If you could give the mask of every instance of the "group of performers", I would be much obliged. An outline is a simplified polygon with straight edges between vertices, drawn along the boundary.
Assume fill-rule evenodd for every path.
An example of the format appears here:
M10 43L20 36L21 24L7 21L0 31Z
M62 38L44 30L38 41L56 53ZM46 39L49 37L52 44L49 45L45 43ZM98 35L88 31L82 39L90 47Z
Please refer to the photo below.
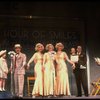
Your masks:
M28 62L26 60L26 54L25 54L21 52L21 48L22 48L20 44L15 44L14 49L15 47L15 53L13 57L12 55L12 59L14 67L14 75L15 91L15 95L19 97L23 97L24 78L25 72L25 67L26 65L28 70L29 69L32 62L34 63L34 71L35 81L32 92L32 96L33 98L37 96L61 96L59 95L71 96L71 94L69 84L68 71L66 61L67 61L71 64L73 71L75 74L76 81L77 87L77 96L82 96L81 84L83 87L83 88L85 96L88 96L87 75L86 77L86 57L82 52L82 48L81 46L77 46L77 53L75 48L71 48L71 57L69 58L66 52L63 51L64 47L65 46L61 43L57 43L55 47L57 51L54 51L54 46L51 44L47 44L45 48L43 45L44 44L38 43L37 43L35 47L35 49L36 51ZM7 77L8 69L6 61L6 50L2 50L0 53L0 91L6 90L5 89L5 80ZM78 57L78 60L74 61L73 62L71 58L73 56L74 58L74 56ZM47 53L46 51L43 55L43 50L46 49ZM11 71L12 67L12 65L10 68Z

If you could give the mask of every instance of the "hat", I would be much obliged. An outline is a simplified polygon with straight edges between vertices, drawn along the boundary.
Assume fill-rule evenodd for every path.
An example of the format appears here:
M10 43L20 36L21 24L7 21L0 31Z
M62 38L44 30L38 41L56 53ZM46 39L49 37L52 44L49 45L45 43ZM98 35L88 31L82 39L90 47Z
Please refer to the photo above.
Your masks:
M0 51L0 56L1 56L7 52L7 50L4 50Z
M16 44L15 43L14 48L21 48L21 45L20 44Z

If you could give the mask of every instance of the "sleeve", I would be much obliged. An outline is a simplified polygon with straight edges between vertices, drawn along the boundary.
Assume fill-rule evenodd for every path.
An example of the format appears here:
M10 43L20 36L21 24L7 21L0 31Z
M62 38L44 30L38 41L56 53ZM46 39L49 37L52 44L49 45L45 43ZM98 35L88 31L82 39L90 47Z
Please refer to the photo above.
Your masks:
M29 65L33 62L36 57L36 53L35 53L28 62L28 66Z
M24 53L23 58L23 66L27 65L26 64L26 55Z
M84 53L82 53L79 58L79 61L78 61L80 65L86 66L87 58L86 59L86 54Z
M0 70L2 70L3 72L2 65L2 60L0 58Z
M87 58L85 53L83 53L83 65L86 65L87 61Z

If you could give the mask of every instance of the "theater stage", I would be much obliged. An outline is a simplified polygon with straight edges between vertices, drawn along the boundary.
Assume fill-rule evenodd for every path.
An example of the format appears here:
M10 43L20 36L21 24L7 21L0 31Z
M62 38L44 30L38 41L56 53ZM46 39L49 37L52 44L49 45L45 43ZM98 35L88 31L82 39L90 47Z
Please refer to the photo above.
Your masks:
M23 99L100 99L100 98L99 94L98 96L91 96L87 97L83 96L82 97L70 96L71 97L67 96L55 97L48 97L50 98L46 97L38 97L34 98L30 97L23 97Z
M78 97L71 95L73 96L61 96L51 97L53 96L49 97L40 97L42 96L33 98L31 97L26 97L24 96L23 98L19 98L12 95L11 94L10 92L6 91L4 92L0 92L0 99L100 99L100 95L92 96L84 97L86 96Z

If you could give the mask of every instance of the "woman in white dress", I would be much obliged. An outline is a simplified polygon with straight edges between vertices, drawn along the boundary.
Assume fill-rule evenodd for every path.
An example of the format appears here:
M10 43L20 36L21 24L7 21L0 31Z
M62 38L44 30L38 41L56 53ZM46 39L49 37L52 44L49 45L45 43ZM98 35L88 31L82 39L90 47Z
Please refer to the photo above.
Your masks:
M5 91L5 82L7 78L8 70L6 58L6 50L2 50L0 53L0 91Z
M43 59L44 73L44 96L48 96L56 94L54 93L55 91L55 56L56 52L54 50L54 46L51 44L47 44L46 46L46 50L49 51L45 53Z
M43 70L42 72L43 68L43 56L42 51L44 50L44 46L40 43L36 44L35 50L37 51L32 57L29 61L28 64L29 67L31 62L32 63L34 60L35 68L34 66L35 79L36 77L35 81L32 93L32 97L34 98L36 96L43 96Z
M69 59L66 53L62 51L64 47L65 46L61 43L57 43L56 46L57 51L56 56L57 70L57 95L65 95L70 96L71 95L70 91L69 82L68 75L68 71L67 66L65 61L67 60L71 65L72 63L73 69L75 68L75 64L71 61Z

